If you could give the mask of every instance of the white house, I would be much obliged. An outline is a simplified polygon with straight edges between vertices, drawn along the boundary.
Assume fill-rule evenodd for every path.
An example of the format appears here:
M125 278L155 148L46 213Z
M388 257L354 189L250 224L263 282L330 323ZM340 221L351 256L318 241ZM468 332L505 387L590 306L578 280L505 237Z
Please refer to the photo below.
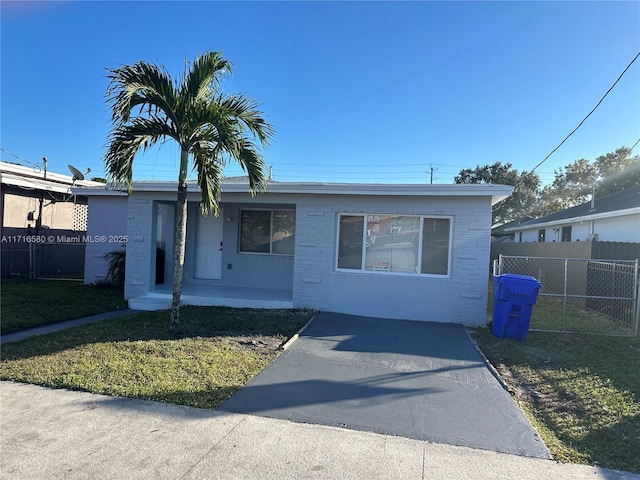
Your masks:
M219 216L201 217L199 210L199 193L195 184L189 184L187 235L182 304L285 308L306 308L368 316L482 325L486 322L491 216L492 205L509 196L513 187L501 185L407 185L288 183L270 182L267 192L251 197L246 183L228 181L223 185ZM177 186L175 182L136 182L127 200L126 215L121 199L104 190L94 190L89 197L89 235L93 235L94 225L112 225L107 219L119 215L126 218L126 232L122 226L101 233L108 238L126 238L127 261L125 295L132 309L162 309L170 307L173 266L174 221ZM92 219L95 211L100 218L94 223ZM108 203L117 198L120 206Z
M519 243L534 242L564 242L594 240L612 242L640 242L640 185L599 198L595 198L589 202L542 217L520 223L512 227L505 228L504 232L513 234L514 241Z

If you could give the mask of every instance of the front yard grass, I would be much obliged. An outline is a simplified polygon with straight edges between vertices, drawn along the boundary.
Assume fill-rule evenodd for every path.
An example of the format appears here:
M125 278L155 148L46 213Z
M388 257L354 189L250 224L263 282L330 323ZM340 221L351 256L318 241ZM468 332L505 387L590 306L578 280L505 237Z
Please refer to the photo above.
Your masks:
M0 285L0 306L1 312L0 333L4 334L25 329L124 308L127 306L121 290L114 288L99 288L83 285L82 280L39 280L3 279Z
M30 383L60 388L74 389L109 395L122 396L214 409L252 378L279 354L281 345L310 320L315 312L304 310L270 310L236 309L220 307L182 307L181 312L181 323L184 333L181 338L174 338L168 329L169 311L146 312L1 345L0 379Z
M478 345L508 386L513 396L540 434L555 458L559 461L588 464L640 473L640 372L640 339L593 335L582 333L529 332L526 342L496 338L491 335L488 329L478 329L472 333ZM541 314L534 309L534 315Z

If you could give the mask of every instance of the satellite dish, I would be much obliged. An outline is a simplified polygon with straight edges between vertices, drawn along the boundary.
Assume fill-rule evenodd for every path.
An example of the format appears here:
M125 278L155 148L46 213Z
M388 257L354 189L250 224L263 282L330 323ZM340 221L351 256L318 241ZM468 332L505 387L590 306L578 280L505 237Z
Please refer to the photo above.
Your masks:
M77 180L84 180L85 176L85 175L72 165L68 165L68 170L72 173L74 182Z

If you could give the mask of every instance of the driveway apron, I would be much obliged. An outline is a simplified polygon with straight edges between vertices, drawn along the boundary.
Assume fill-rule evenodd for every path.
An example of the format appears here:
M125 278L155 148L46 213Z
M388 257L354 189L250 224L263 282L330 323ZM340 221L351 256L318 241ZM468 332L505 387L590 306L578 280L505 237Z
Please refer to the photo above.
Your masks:
M462 326L458 325L361 317L331 313L320 313L297 340L271 364L219 408L223 411L269 417L307 423L327 425L541 458L551 458L547 448L510 396L492 374Z

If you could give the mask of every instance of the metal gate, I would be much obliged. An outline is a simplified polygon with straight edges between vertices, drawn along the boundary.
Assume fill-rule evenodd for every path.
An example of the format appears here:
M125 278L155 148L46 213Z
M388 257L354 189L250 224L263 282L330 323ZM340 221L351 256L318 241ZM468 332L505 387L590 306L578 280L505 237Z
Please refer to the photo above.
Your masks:
M500 255L494 263L494 276L508 273L532 276L542 283L536 306L532 315L530 330L572 331L631 336L638 336L640 332L639 269L638 260L603 260L567 258L511 256Z

